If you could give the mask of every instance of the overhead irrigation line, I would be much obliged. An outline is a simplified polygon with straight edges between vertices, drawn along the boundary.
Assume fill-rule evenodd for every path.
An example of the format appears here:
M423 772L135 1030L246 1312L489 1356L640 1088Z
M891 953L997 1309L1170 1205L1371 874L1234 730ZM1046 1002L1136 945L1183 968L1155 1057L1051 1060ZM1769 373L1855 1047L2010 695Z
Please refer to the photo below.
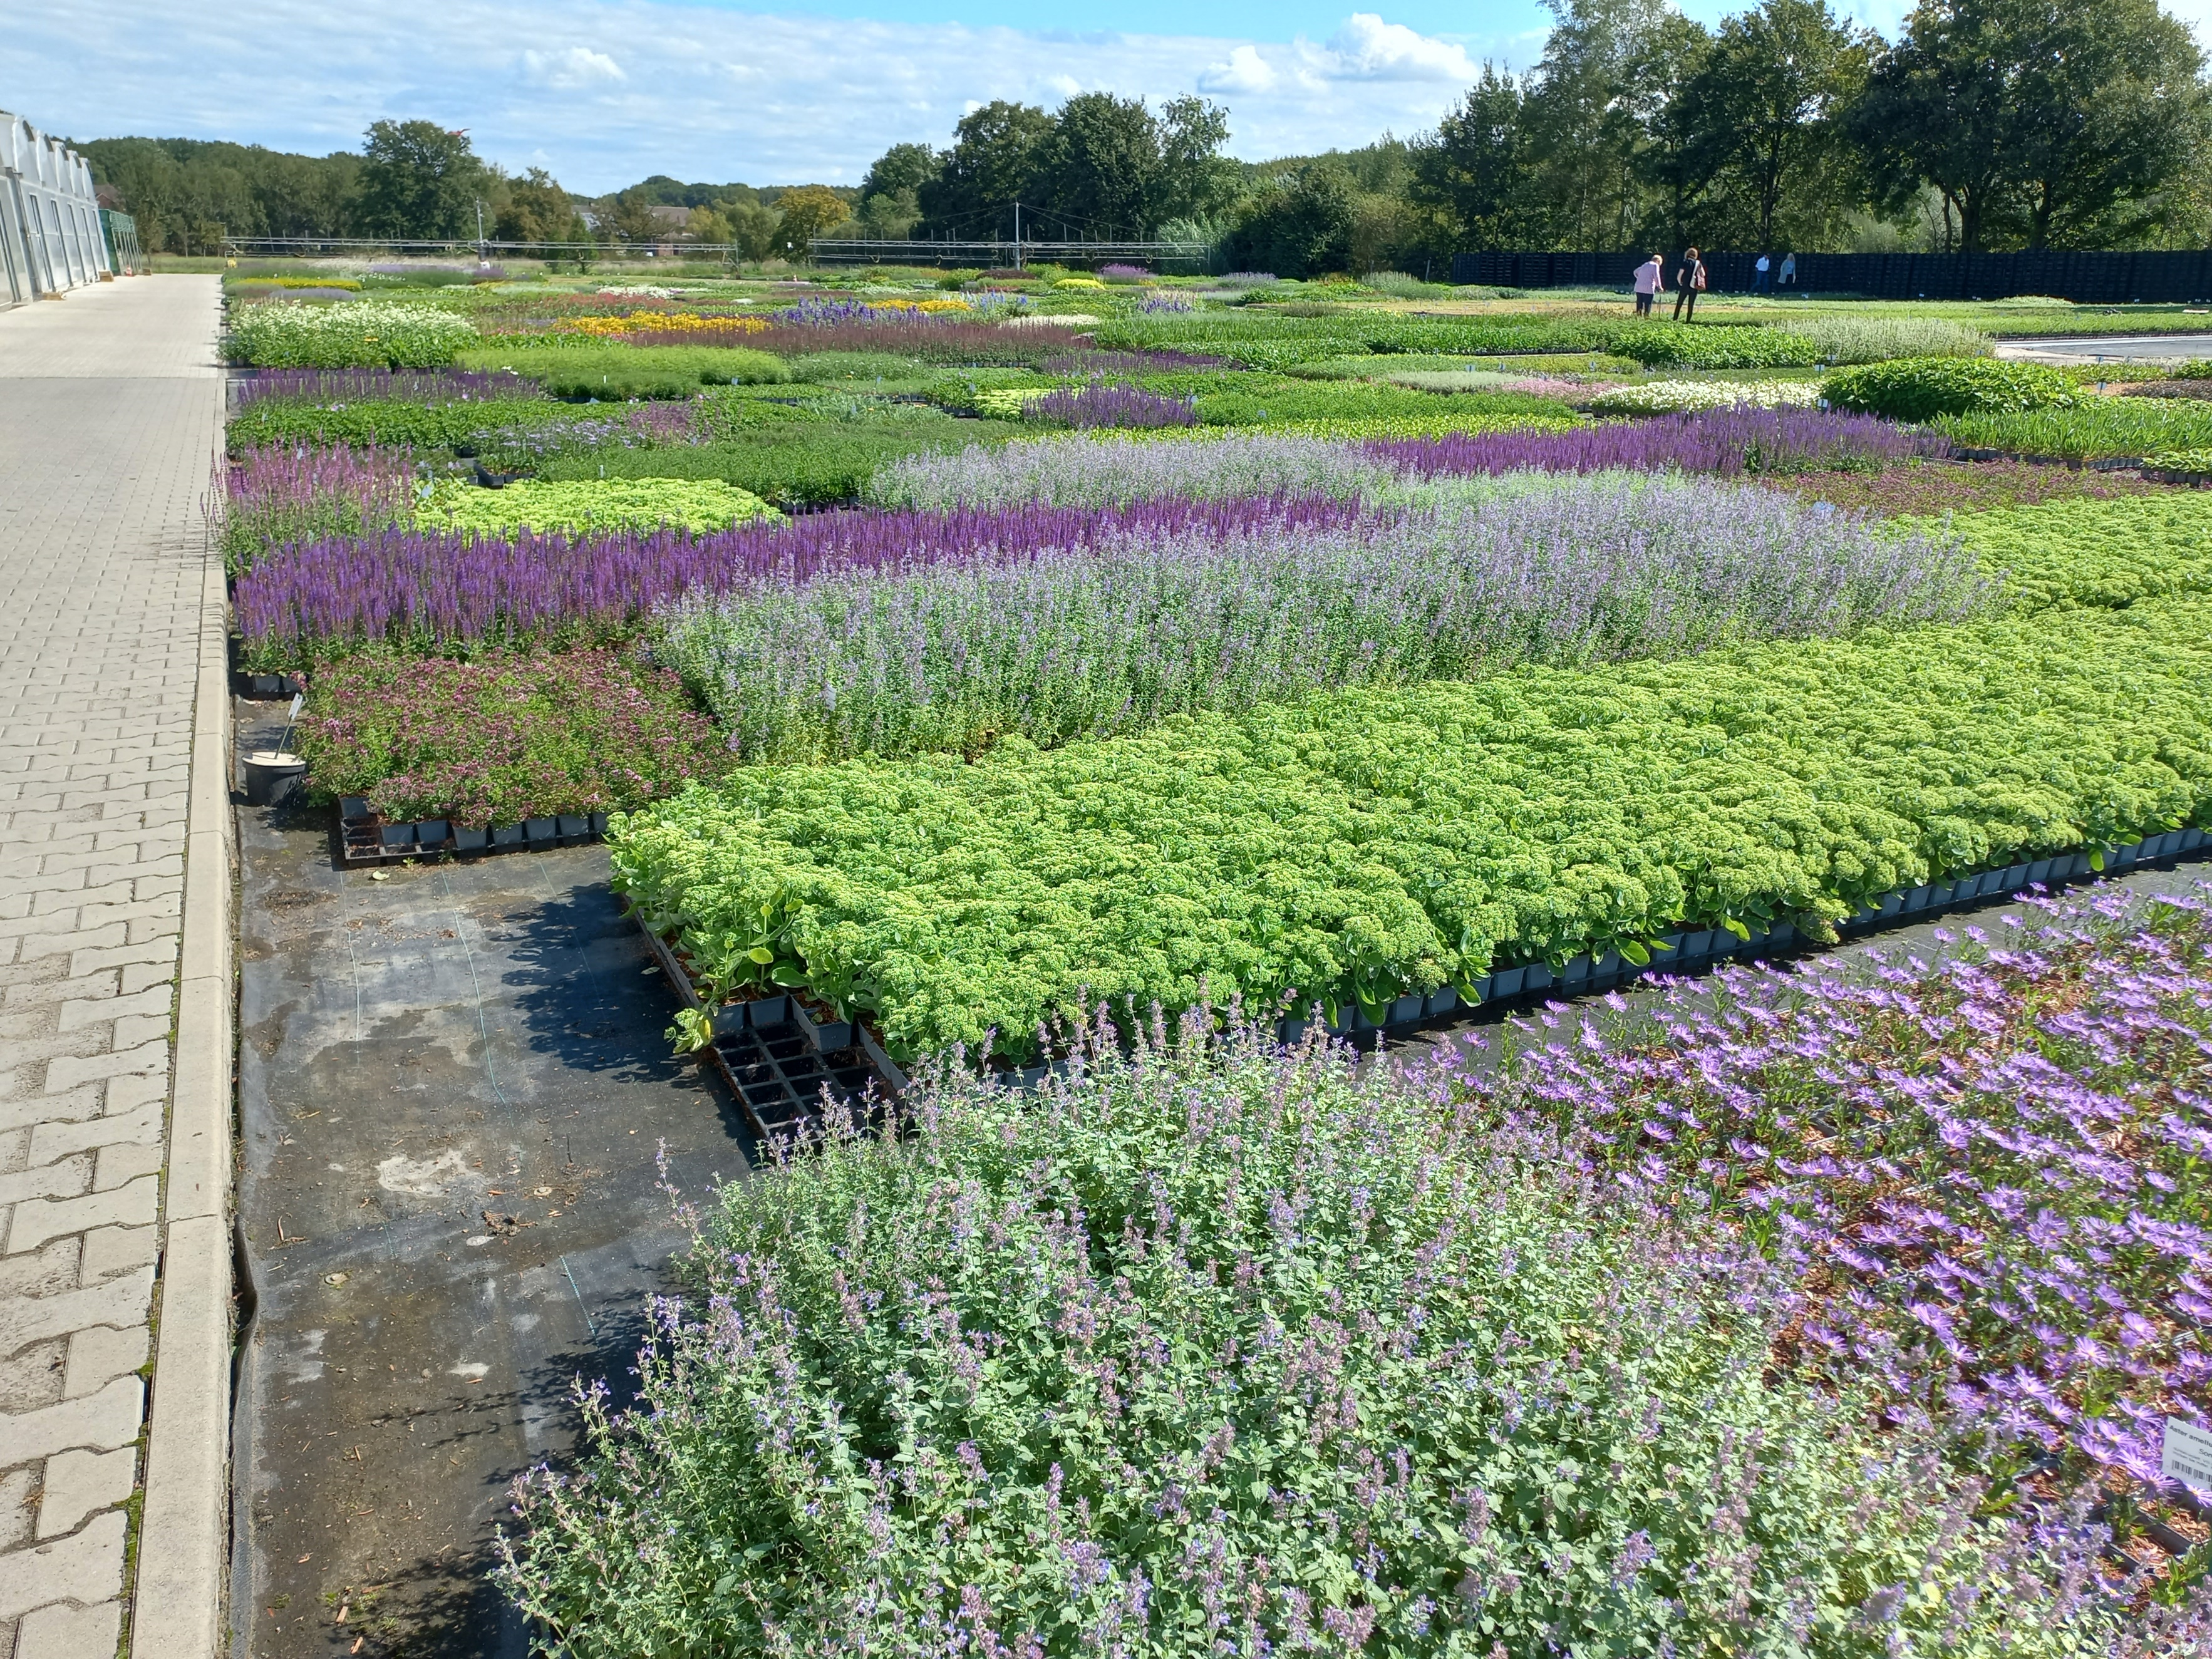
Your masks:
M820 261L866 258L880 263L925 263L972 257L996 259L1005 255L1050 261L1148 258L1204 261L1211 253L1211 245L1202 241L1150 240L873 239L810 238L808 257ZM687 242L672 239L614 243L591 241L477 241L470 238L427 239L307 237L228 237L224 245L236 252L305 253L364 252L411 252L544 255L568 258L655 254L746 257L740 244Z

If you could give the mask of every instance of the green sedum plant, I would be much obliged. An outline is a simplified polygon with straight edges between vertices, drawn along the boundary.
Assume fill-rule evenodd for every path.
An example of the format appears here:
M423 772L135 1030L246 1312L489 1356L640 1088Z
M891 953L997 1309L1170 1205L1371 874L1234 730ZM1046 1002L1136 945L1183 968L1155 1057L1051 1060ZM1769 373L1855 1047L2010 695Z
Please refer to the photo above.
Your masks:
M720 480L643 477L551 482L524 480L491 489L449 477L433 483L415 510L419 526L500 536L526 526L539 532L666 526L698 533L721 530L757 519L782 517L757 495Z
M2097 1534L1992 1517L1923 1418L1880 1425L1855 1391L1832 1398L1769 1366L1796 1303L1782 1279L1707 1221L1578 1173L1577 1140L1517 1120L1498 1127L1414 1084L1313 1048L1278 1057L1249 1030L1217 1042L1201 1020L1123 1059L1109 1030L1035 1099L948 1074L920 1085L900 1136L847 1133L720 1192L687 1260L690 1296L658 1302L632 1409L580 1389L586 1448L578 1473L524 1474L499 1578L553 1650L576 1658L944 1654L1179 1659L1195 1655L1759 1655L1765 1659L1878 1659L1884 1652L2046 1657L2107 1652L2121 1614L2079 1585Z
M1102 998L1125 1020L1239 992L1253 1003L1358 1005L1372 1017L1399 994L1473 982L1494 967L1620 948L1632 961L1676 931L1790 920L1814 937L1893 888L2212 818L2212 602L2198 599L1722 652L1689 661L1499 676L1477 684L1345 691L1237 714L1175 716L1152 731L1042 751L1014 737L980 757L750 768L616 825L613 878L657 932L711 937L774 911L779 955L797 961L817 995L875 1018L895 1057L992 1041L1016 1060L1033 1051L1039 1022Z
M2028 611L2079 606L2118 608L2146 599L2212 591L2212 492L2166 490L2108 500L2075 499L1901 522L1934 537L1954 534L1990 574L2002 575L2008 603Z
M2071 380L2058 370L2038 364L1955 356L1910 358L1840 370L1822 381L1821 392L1832 405L1906 421L1926 422L1941 416L2002 414L2072 407L2081 397Z

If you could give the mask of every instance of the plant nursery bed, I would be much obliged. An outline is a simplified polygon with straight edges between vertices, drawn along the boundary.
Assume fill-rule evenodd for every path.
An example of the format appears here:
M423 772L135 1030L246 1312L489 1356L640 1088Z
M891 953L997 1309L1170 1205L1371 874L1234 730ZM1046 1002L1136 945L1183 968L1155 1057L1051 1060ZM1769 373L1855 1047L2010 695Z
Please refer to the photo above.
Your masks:
M748 1170L753 1126L711 1079L672 1058L661 1034L677 1005L608 889L603 846L555 847L532 860L465 860L363 869L332 865L326 807L240 807L239 1242L244 1265L234 1473L237 1654L280 1659L360 1654L522 1655L529 1633L488 1577L514 1474L568 1452L576 1418L566 1398L578 1377L626 1395L647 1297L672 1291L663 1267L688 1237L661 1182L692 1199ZM284 711L236 702L240 750L268 746Z
M781 992L723 1003L712 1010L714 1041L700 1054L721 1079L763 1140L794 1140L821 1129L826 1104L845 1108L858 1119L870 1119L908 1082L863 1023L841 1019L800 995ZM653 957L688 1009L708 1012L681 954L639 921L638 929Z
M469 857L579 846L603 840L609 817L604 812L531 818L515 823L471 827L445 819L394 822L373 811L365 797L341 797L337 807L339 860L342 866L373 866L444 854Z

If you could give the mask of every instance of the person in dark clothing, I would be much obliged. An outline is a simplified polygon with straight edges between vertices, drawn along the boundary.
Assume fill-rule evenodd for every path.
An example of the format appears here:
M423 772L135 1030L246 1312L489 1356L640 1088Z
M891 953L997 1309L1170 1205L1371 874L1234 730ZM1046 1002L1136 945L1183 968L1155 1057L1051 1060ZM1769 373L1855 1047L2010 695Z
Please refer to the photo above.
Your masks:
M1694 311L1697 296L1707 285L1706 272L1697 247L1687 248L1677 273L1674 321L1694 321Z

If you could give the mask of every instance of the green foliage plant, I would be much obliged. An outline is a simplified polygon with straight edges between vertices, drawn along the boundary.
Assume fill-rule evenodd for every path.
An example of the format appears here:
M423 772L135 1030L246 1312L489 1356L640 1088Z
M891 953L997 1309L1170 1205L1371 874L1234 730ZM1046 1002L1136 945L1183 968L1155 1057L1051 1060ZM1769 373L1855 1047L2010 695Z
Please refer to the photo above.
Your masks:
M1909 422L1929 422L1940 416L2014 414L2033 410L2070 408L2081 399L2073 382L2059 370L2033 363L1953 356L1906 358L1840 370L1822 380L1822 394L1834 406Z
M1002 442L1022 430L1012 422L957 419L938 412L893 420L829 423L799 421L760 427L704 444L568 455L546 462L538 476L546 480L637 477L719 479L787 510L854 501L880 467L905 456Z
M600 649L493 658L466 663L369 653L318 670L295 738L314 787L323 795L357 794L392 820L443 817L473 827L556 814L635 809L694 780L716 777L728 767L729 755L708 722L693 711L677 678Z
M1633 360L1649 368L1729 368L1804 367L1820 362L1823 354L1819 343L1801 334L1774 328L1684 324L1655 321L1620 328L1607 347L1612 354Z
M232 362L255 367L318 368L428 368L448 364L479 337L471 322L450 309L426 303L365 299L325 306L275 299L234 307L229 319L227 352Z
M1193 1021L1123 1057L1109 1030L1033 1099L953 1073L921 1084L896 1135L850 1131L720 1191L684 1262L691 1295L656 1304L632 1410L581 1386L582 1467L523 1475L498 1577L523 1613L574 1659L932 1653L1178 1659L1194 1654L1757 1654L1778 1659L1873 1659L1886 1650L2048 1658L2104 1652L2123 1614L2102 1598L2068 1594L2094 1543L2044 1554L2026 1522L1992 1517L1924 1417L1880 1425L1862 1395L1768 1375L1794 1303L1780 1277L1711 1222L1579 1174L1584 1146L1528 1122L1497 1127L1339 1050L1272 1054L1262 1033Z
M740 347L712 346L636 347L593 340L584 345L525 347L506 343L467 353L469 364L514 371L538 381L551 397L572 400L626 401L635 398L678 398L696 396L703 386L787 383L793 376L787 365L772 354Z
M434 403L406 398L362 398L330 404L307 398L265 398L258 399L232 416L225 433L232 453L273 443L331 443L357 447L410 447L419 452L468 448L474 434L485 430L536 430L576 419L576 410L541 398L520 395Z
M2083 394L2070 406L2051 406L2022 412L1974 413L1939 416L1930 423L1961 447L2068 460L2133 460L2179 449L2212 447L2212 402L2183 399L2156 399Z

